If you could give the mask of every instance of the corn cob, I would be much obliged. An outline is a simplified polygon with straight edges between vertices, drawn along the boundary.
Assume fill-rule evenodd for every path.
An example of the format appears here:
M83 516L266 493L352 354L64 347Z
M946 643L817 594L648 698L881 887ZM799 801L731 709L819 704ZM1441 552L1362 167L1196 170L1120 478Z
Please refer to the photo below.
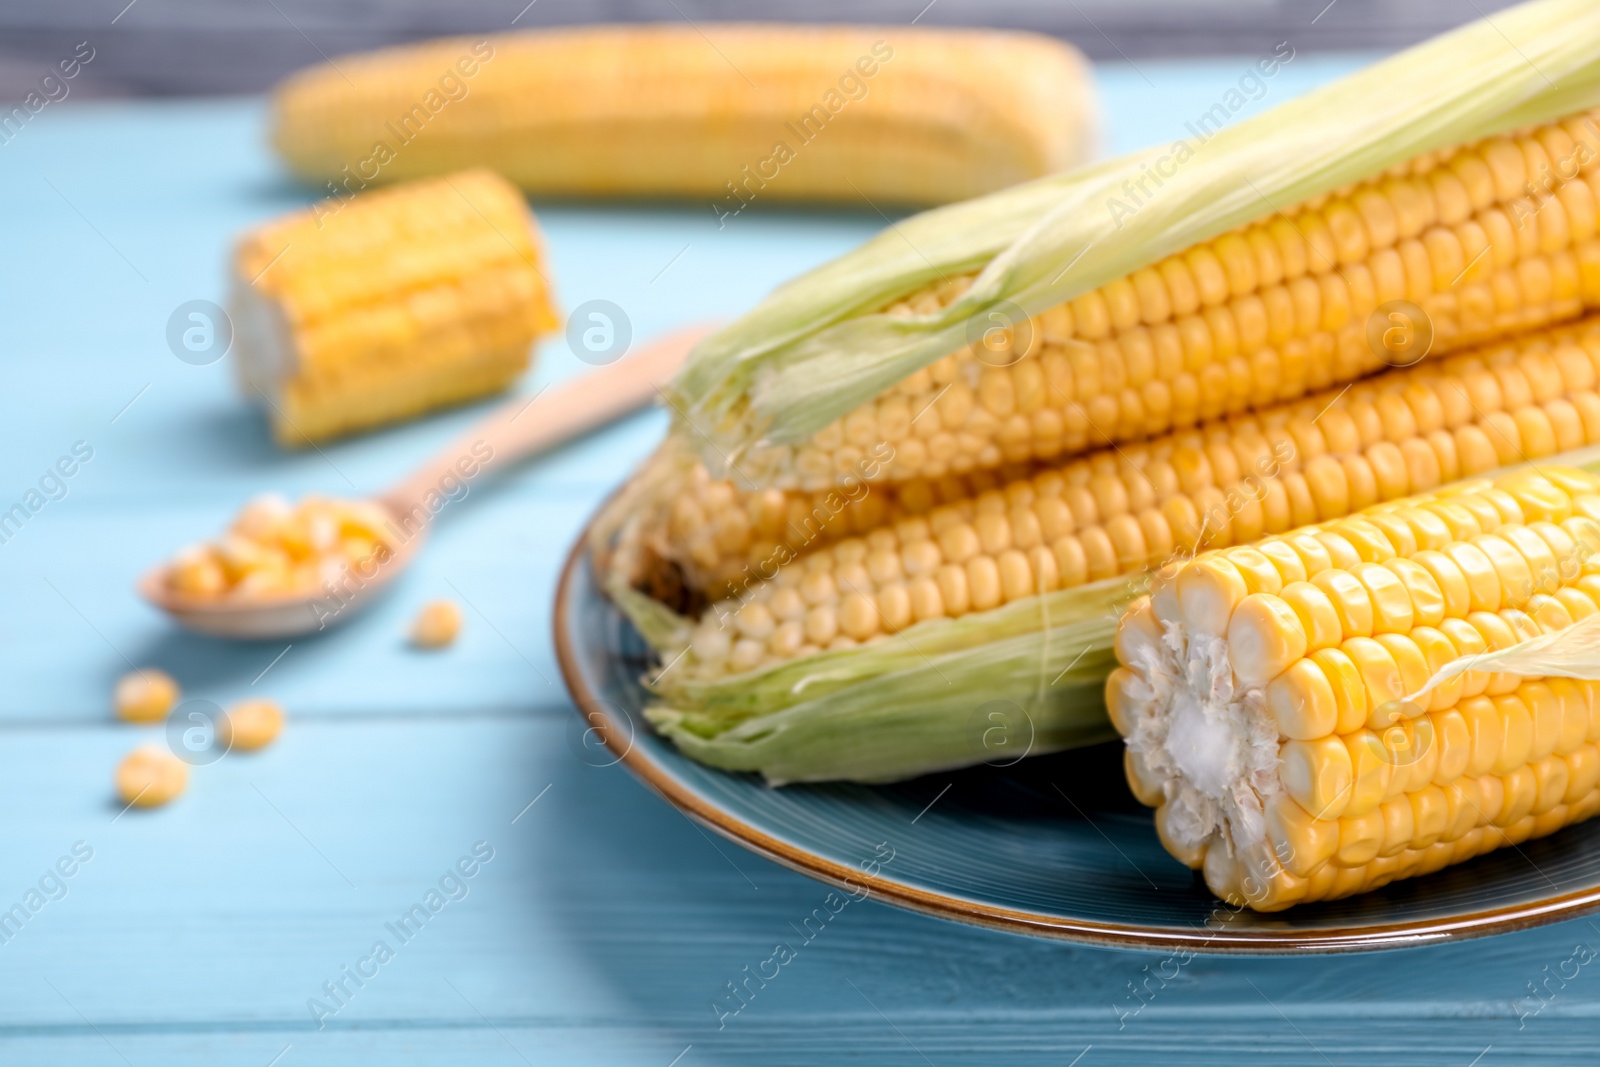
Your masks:
M887 440L897 455L878 477L892 481L1065 456L1296 398L1432 351L1439 354L1576 317L1600 301L1597 192L1600 188L1600 11L1574 0L1542 0L1508 12L1513 24L1480 22L1195 142L1187 139L902 221L877 240L791 283L700 346L672 384L678 432L719 476L736 472L757 488L822 489L847 476L862 448ZM1530 44L1571 80L1542 76L1523 58Z
M1375 377L1297 402L995 483L977 471L966 477L859 488L836 509L808 494L738 490L697 468L664 483L657 497L652 554L631 564L634 583L659 590L650 567L674 564L697 593L730 597L703 614L688 671L737 672L819 651L852 647L928 619L953 617L1034 595L1142 570L1204 548L1242 544L1504 467L1600 443L1600 323L1599 318ZM674 606L699 606L698 596Z
M235 256L232 298L241 386L266 400L278 442L297 446L408 417L499 390L526 370L534 340L556 327L535 226L518 191L488 172L477 171L345 200L333 198L264 226L242 238Z
M1086 158L1093 139L1093 102L1087 66L1073 47L1044 37L1011 33L803 26L661 26L535 30L483 40L448 40L349 57L297 74L278 89L274 102L274 143L291 167L309 180L342 184L438 175L466 166L490 166L533 194L680 197L706 198L723 221L751 201L790 200L932 204L968 197L1066 168Z
M946 356L798 444L753 449L738 467L758 484L814 490L832 486L871 442L888 441L897 451L882 479L937 478L947 473L1067 455L1290 399L1411 359L1369 341L1368 322L1381 305L1408 300L1426 317L1435 354L1572 318L1600 304L1600 254L1596 205L1600 195L1600 111L1451 151L1428 153L1370 181L1257 222L1154 263ZM936 314L965 292L972 277L958 276L888 306L891 317Z
M1470 670L1415 699L1431 675L1451 661L1566 628L1600 610L1600 475L1549 466L1398 502L1250 547L1208 552L1182 567L1133 604L1117 627L1117 668L1106 683L1112 724L1127 738L1127 777L1140 800L1156 807L1156 825L1169 852L1203 874L1218 896L1265 911L1360 892L1561 828L1600 809L1600 683Z

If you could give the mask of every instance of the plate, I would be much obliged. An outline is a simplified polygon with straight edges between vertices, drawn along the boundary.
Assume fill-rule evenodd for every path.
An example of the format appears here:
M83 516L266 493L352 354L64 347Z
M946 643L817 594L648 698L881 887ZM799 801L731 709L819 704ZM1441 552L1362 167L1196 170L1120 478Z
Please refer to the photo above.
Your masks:
M684 813L749 850L845 891L946 919L1038 937L1139 949L1193 953L1304 954L1393 948L1510 931L1576 917L1600 909L1600 819L1373 892L1269 915L1234 909L1211 895L1196 874L1169 857L1158 842L1150 813L1126 789L1118 744L925 777L891 786L834 784L769 787L756 775L727 773L693 762L651 731L642 716L647 694L638 680L651 662L644 642L599 589L582 539L565 564L556 598L553 630L561 672L579 710L568 730L571 748L596 766L621 763Z

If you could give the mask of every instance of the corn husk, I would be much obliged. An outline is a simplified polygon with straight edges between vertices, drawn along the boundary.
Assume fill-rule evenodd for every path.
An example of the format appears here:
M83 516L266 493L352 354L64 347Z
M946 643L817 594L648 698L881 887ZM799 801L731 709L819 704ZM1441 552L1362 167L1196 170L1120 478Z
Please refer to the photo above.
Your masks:
M651 685L659 701L645 712L654 727L695 759L729 770L759 771L775 784L840 778L878 783L981 762L1000 762L1114 738L1100 697L1103 680L1114 665L1111 647L1119 608L1142 590L1144 580L1123 578L1052 593L956 619L929 620L874 646L826 653L713 682L678 681L668 667Z
M860 248L778 289L748 314L701 343L670 389L678 427L713 470L732 477L740 455L756 445L796 443L933 361L966 346L998 312L1005 319L1037 313L1202 241L1386 170L1418 155L1600 106L1600 6L1589 0L1542 0L1498 12L1214 134L1130 217L1110 205L1129 200L1122 183L1171 148L1167 145L905 219ZM943 277L980 270L969 291L937 313L900 319L881 309Z

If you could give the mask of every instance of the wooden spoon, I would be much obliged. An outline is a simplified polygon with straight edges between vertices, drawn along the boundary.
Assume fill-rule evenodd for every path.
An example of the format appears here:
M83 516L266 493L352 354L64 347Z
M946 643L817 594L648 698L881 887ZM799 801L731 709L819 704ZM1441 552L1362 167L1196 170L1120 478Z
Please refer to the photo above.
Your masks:
M281 638L316 632L349 618L406 569L424 542L434 513L427 504L430 493L436 501L446 495L440 483L463 477L459 464L471 465L489 455L497 470L566 442L650 403L693 348L713 327L699 324L667 334L630 356L528 399L519 396L495 411L374 501L394 517L389 531L396 544L387 560L349 567L336 594L296 592L269 596L208 598L177 593L167 587L165 563L145 573L135 585L140 595L186 628L209 635L243 639Z

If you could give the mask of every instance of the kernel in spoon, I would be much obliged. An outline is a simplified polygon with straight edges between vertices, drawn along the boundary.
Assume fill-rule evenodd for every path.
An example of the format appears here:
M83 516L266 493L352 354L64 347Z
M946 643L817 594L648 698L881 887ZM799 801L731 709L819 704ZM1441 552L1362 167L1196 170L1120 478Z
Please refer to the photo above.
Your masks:
M246 503L221 538L183 550L165 567L164 583L171 592L197 599L240 600L318 594L353 570L364 581L394 553L390 518L381 505L371 501L341 501L309 495L295 506L278 494L263 494Z

